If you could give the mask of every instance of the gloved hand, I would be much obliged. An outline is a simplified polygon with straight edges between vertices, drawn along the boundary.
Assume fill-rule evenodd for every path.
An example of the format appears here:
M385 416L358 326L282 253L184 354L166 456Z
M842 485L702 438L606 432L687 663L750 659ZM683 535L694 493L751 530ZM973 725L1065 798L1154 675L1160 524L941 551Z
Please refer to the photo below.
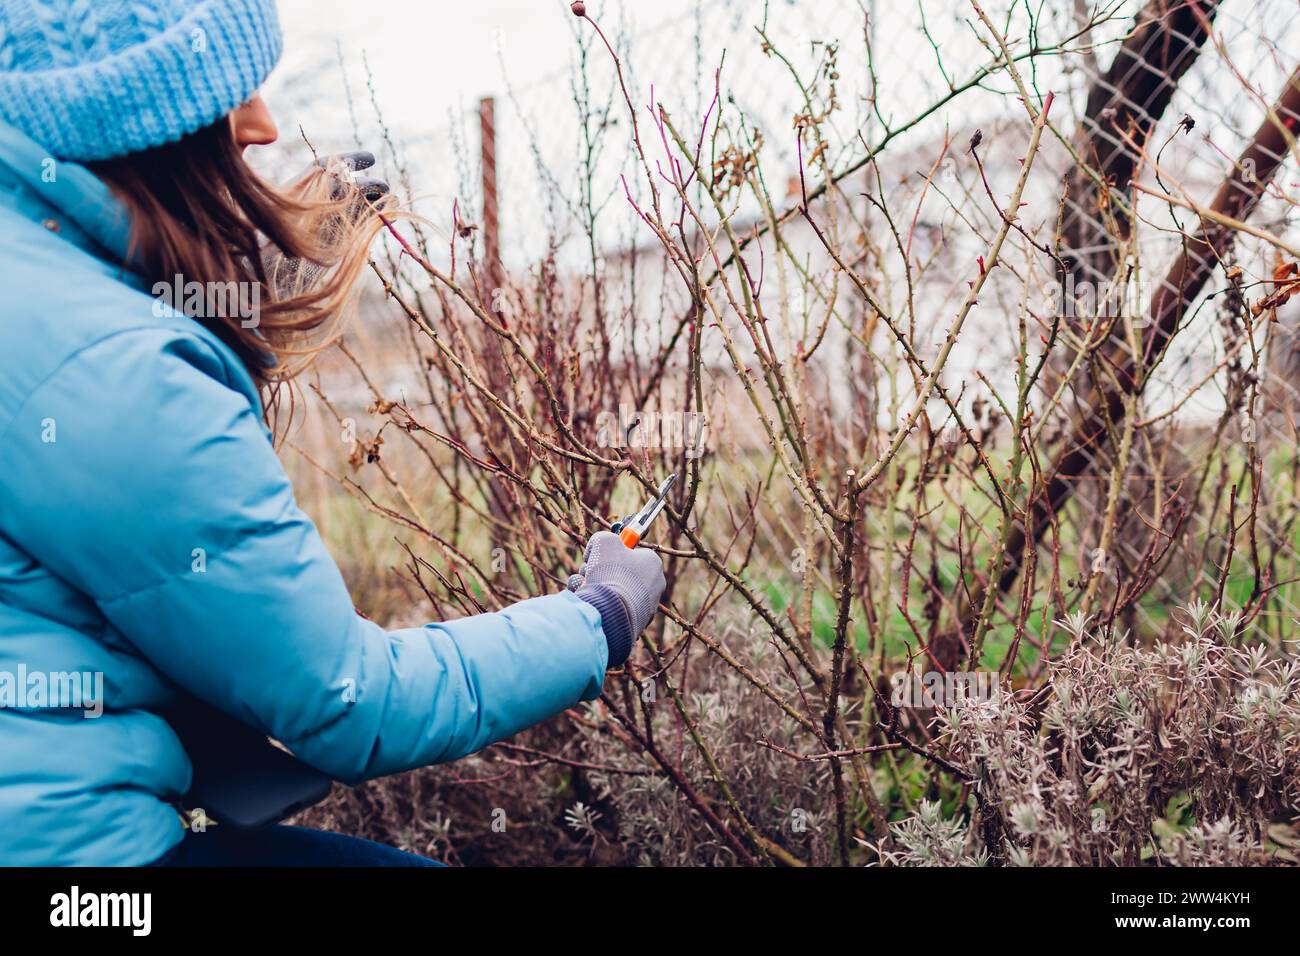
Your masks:
M364 198L373 202L390 192L389 184L379 178L354 176L350 174L371 168L375 165L375 156L368 151L360 150L351 152L323 157L317 160L317 165L328 170L332 170L339 178L339 186L335 193L335 198L343 198L349 180Z
M609 667L621 666L630 654L632 642L648 625L656 610L666 583L661 560L653 551L643 548L627 548L616 534L601 530L591 537L584 549L584 565L568 582L569 589L601 612L603 629L609 646Z
M372 152L362 150L322 157L292 181L298 183L318 167L329 172L334 180L331 186L331 196L337 200L345 199L352 190L355 198L343 211L339 220L321 222L322 235L327 234L341 222L351 225L359 223L370 211L372 203L376 203L391 191L388 183L378 178L354 175L375 165L375 158ZM263 264L272 286L280 297L286 298L311 291L325 270L324 266L307 259L286 256L273 244L266 242L263 248Z

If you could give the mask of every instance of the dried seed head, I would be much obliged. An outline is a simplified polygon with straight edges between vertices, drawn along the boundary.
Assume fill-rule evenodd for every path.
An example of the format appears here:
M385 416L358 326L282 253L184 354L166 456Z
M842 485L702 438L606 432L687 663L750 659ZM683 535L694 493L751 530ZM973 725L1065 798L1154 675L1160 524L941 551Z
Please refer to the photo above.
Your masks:
M580 0L576 0L571 5L571 10L576 17L585 17L586 13L585 3Z

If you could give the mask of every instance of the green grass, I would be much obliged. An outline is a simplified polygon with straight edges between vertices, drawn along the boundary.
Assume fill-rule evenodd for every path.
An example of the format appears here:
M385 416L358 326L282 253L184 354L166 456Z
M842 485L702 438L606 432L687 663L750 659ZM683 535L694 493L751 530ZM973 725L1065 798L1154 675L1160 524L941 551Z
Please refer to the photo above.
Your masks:
M443 556L414 533L374 513L337 486L326 482L297 455L288 451L285 461L303 488L301 503L319 524L360 606L379 620L409 620L411 598L391 570L409 563L399 539L441 567ZM961 522L961 508L983 521L982 532L993 535L1000 513L971 481L949 483L961 495L955 502L930 496L943 504L929 517L933 529L917 538L908 606L913 622L925 632L924 609L928 594L923 582L933 561L937 587L950 596L959 587L962 574L973 587L974 568L962 568L952 552L960 534L964 548L976 540L970 516ZM717 515L733 516L709 492L719 481L735 495L738 488L752 486L755 473L768 478L759 499L768 518L786 517L786 527L799 528L801 516L792 492L772 469L766 452L757 449L729 462L722 455L705 461L699 520L713 543L727 540L727 531L708 532ZM793 572L789 542L762 541L741 576L780 618L792 604L801 612L803 580ZM385 446L386 461L408 480L408 490L440 533L450 533L450 496L439 488L426 462L399 440ZM1035 640L1050 634L1053 653L1065 646L1069 636L1052 622L1060 616L1045 588L1046 560L1039 566L1039 590L1025 626ZM898 661L916 649L917 637L892 599L881 627L885 658ZM1178 603L1209 596L1217 568L1188 569L1173 563L1165 575ZM1173 609L1159 586L1141 598L1136 637L1146 641L1168 630ZM1225 605L1239 608L1250 598L1254 583L1246 535L1243 529L1225 589ZM900 510L891 529L883 526L885 513L877 510L867 515L864 535L871 546L879 594L879 550L892 535L895 547L905 544L911 525ZM837 611L835 594L820 583L813 595L811 629L814 642L828 648L834 640ZM991 669L1001 665L1015 636L1014 623L999 617L986 635L980 667ZM1267 621L1271 634L1287 635L1295 628L1288 610L1300 596L1300 584L1286 584L1276 590ZM1266 461L1271 500L1284 504L1292 500L1291 455L1278 452ZM491 545L476 516L467 513L457 545L488 567ZM1086 548L1077 540L1060 544L1060 573L1067 598L1078 594L1063 583L1080 577ZM679 580L678 604L690 608L696 591L702 594L711 576L700 564L691 564ZM643 490L631 479L618 481L611 518L634 511L644 500ZM353 476L384 502L401 509L374 468L364 468ZM868 650L870 639L863 608L855 601L849 635L861 652ZM1300 521L1290 532L1292 551L1277 569L1282 580L1300 575L1293 556L1300 551ZM346 472L342 448L324 448L316 457L327 467ZM527 590L535 587L532 570L515 558L510 577ZM1016 658L1018 671L1035 666L1037 650L1023 639ZM1246 461L1240 450L1222 449L1235 478ZM738 596L731 595L717 608L720 614L747 610ZM987 571L988 542L978 538L978 573ZM916 460L903 454L897 465L906 476L915 475ZM912 507L910 476L901 493L907 509ZM891 586L896 590L902 580L896 558ZM1185 532L1203 533L1194 515ZM484 597L470 575L465 577L479 598ZM995 459L993 468L1000 471L1005 463ZM940 543L935 551L930 534Z

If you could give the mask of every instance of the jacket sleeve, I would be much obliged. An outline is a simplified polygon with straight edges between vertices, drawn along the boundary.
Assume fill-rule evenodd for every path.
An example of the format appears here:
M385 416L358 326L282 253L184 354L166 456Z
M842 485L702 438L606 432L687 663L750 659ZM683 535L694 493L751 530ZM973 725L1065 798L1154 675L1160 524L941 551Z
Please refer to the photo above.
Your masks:
M296 505L287 477L247 396L227 384L218 350L195 335L150 329L115 334L64 362L25 402L0 438L0 530L31 557L93 599L109 622L164 674L200 698L283 742L301 759L338 779L350 782L460 757L599 694L608 656L599 611L567 592L526 600L501 612L389 632L356 614L344 582L312 522Z

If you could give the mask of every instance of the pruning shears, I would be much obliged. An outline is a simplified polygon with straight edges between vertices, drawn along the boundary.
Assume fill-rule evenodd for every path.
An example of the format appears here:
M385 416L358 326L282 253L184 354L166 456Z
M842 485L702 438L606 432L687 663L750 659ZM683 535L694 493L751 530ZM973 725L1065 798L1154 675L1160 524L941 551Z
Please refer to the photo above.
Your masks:
M617 533L625 546L634 549L647 532L653 522L663 510L668 492L678 476L673 472L657 488L656 495L647 502L640 511L613 524L612 530Z

